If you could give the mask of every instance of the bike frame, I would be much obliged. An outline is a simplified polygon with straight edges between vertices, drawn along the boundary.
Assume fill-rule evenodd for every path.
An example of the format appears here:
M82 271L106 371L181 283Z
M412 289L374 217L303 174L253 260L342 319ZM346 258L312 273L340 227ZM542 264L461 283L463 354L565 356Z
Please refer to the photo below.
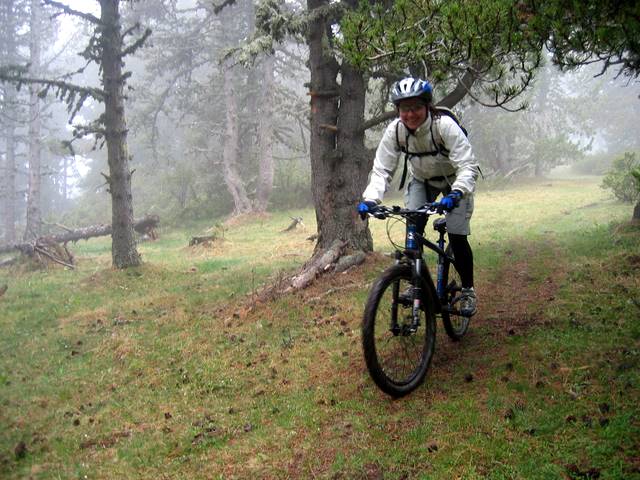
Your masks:
M444 285L444 264L446 259L455 267L455 259L445 252L445 227L439 225L434 228L439 232L439 237L436 244L415 231L416 230L416 222L409 216L406 217L407 224L406 228L405 249L401 252L396 250L396 263L400 263L403 257L408 258L412 264L414 277L423 279L426 283L432 295L439 300L438 304L438 313L442 312L442 307L447 305L446 290L446 285ZM429 269L423 257L422 251L419 247L419 245L426 247L434 252L438 255L436 280L435 285ZM429 214L423 213L428 218Z
M385 270L373 284L365 308L362 329L363 351L368 370L376 384L385 392L395 397L406 395L423 382L434 351L436 339L436 315L440 315L447 334L455 341L465 336L470 321L463 317L455 305L461 299L458 274L448 270L455 267L454 255L446 252L446 221L439 217L431 223L440 236L434 243L417 230L430 216L443 214L440 204L428 203L416 209L380 205L373 209L363 212L381 220L393 219L406 225L405 242L404 246L391 236L391 224L387 222L387 234L395 250L395 265ZM432 263L432 257L426 258L422 255L426 248L437 254L437 277L432 276L427 262Z

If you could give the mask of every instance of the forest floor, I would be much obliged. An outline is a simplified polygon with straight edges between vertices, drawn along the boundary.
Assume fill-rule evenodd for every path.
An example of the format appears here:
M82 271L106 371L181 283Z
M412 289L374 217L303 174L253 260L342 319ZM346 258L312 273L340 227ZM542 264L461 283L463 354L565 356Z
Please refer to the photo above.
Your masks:
M439 322L435 355L425 383L407 397L395 400L376 389L363 363L359 332L363 306L371 283L391 261L383 221L371 225L377 249L362 266L341 274L320 277L310 288L265 302L257 302L259 288L303 263L312 250L307 231L280 234L289 221L286 214L234 223L219 246L186 248L190 232L165 235L159 243L143 245L144 267L127 271L110 270L108 244L91 241L80 248L78 270L0 272L0 283L9 285L0 306L0 478L151 478L520 479L640 479L640 227L626 223L632 209L607 199L595 180L548 181L478 195L473 240L480 307L467 336L461 342L450 342ZM309 219L311 211L295 212Z

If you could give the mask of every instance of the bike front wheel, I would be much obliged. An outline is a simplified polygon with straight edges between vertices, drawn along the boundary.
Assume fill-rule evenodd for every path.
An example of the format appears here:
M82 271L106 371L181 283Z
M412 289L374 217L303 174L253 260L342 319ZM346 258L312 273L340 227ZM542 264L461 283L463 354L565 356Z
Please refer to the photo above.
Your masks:
M458 341L467 333L471 318L460 315L459 307L459 303L462 286L461 280L454 264L445 258L444 263L443 282L445 286L445 302L442 307L442 317L443 325L448 336L453 340ZM450 246L446 249L446 254L452 257L454 257Z
M411 265L395 265L384 272L375 282L370 292L365 309L362 328L362 344L367 367L372 378L381 390L394 397L401 397L411 392L423 382L430 364L435 347L436 327L434 306L429 293L421 280L419 285L414 285ZM416 291L420 306L417 316L413 312L413 306Z

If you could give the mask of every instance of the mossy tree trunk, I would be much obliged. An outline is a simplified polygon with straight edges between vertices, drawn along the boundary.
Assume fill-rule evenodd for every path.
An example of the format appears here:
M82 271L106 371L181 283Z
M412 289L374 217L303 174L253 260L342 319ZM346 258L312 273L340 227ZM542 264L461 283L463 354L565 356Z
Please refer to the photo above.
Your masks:
M0 214L2 226L1 231L4 243L13 243L16 239L16 200L17 196L16 187L16 180L17 162L16 158L18 130L16 120L19 116L18 105L18 94L16 88L12 85L5 85L1 93L2 101L2 129L0 137L3 141L0 147L3 150L0 155ZM0 1L0 57L4 63L10 64L18 62L18 48L17 41L18 35L17 16L16 11L17 7L14 1Z
M313 257L320 256L338 241L345 244L347 249L371 251L372 239L366 224L357 216L356 205L366 185L366 180L372 162L364 146L364 130L363 126L366 83L362 73L337 60L333 46L332 20L327 12L330 4L329 0L307 0L311 20L307 35L309 50L311 113L310 151L312 172L312 193L314 201L318 228L318 240Z
M23 239L27 240L40 237L42 220L41 209L41 186L42 182L41 169L41 157L42 153L41 142L41 124L40 99L38 95L38 88L34 85L30 85L29 114L29 132L28 175L27 208L26 225ZM41 53L40 0L31 0L30 33L30 65L31 71L40 74Z
M124 96L123 55L122 48L123 42L119 10L119 0L100 0L101 10L100 44L102 49L102 81L105 94L105 115L104 119L109 171L108 180L112 201L112 262L117 269L140 265L141 259L136 247L131 187L132 172L129 166L129 156L127 144L127 127L125 117Z

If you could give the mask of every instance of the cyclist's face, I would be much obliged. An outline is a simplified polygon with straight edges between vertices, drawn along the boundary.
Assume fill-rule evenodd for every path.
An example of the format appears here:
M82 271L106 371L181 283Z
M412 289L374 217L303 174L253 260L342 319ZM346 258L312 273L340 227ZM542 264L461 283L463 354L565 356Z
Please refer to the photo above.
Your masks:
M424 123L427 117L427 107L420 99L408 99L400 102L398 106L398 110L400 119L409 129L414 130Z

